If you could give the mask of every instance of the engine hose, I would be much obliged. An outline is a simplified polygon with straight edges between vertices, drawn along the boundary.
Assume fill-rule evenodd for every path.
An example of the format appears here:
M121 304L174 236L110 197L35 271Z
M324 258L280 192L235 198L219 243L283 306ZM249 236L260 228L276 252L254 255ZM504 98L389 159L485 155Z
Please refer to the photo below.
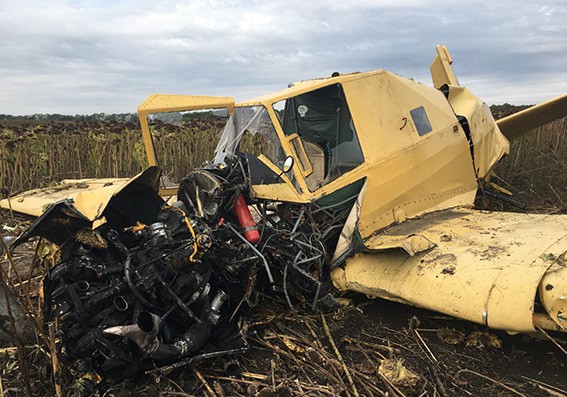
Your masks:
M183 217L185 223L193 239L193 252L190 256L189 258L190 262L194 263L195 262L194 257L197 253L198 248L196 235L185 212L180 208L171 206L167 206L163 208L166 210L172 210L180 212Z
M188 331L178 340L170 344L165 344L155 338L149 346L147 347L146 352L149 356L155 359L164 359L177 358L196 353L200 349L206 344L210 336L210 332L209 327L203 324L196 323L190 327Z
M151 308L154 308L154 305L145 299L134 284L131 278L131 269L130 271L131 265L132 255L129 255L126 259L124 265L124 274L126 281L132 292L135 297L144 305Z
M272 275L270 267L266 259L262 253L251 243L235 229L231 225L227 223L227 226L235 235L252 249L262 260L271 286L273 288L275 287L275 283Z

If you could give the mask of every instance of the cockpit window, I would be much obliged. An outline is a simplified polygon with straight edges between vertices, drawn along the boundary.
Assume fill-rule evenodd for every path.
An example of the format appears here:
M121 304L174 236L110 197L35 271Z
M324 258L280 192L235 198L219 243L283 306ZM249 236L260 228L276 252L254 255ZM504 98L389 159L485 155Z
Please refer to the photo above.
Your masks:
M262 154L268 158L271 162L281 169L286 156L284 152L271 120L265 107L261 106L249 106L245 107L237 107L229 119L221 134L219 142L215 150L214 164L223 164L225 158L229 158L235 156L237 152L243 152L252 154L255 156Z
M420 136L423 136L432 131L432 127L424 107L422 106L417 108L410 111L410 114Z
M286 136L298 134L311 164L313 172L306 176L305 180L310 191L314 191L360 165L364 160L351 115L341 85L336 84L302 94L286 100L283 112L276 109L284 132Z

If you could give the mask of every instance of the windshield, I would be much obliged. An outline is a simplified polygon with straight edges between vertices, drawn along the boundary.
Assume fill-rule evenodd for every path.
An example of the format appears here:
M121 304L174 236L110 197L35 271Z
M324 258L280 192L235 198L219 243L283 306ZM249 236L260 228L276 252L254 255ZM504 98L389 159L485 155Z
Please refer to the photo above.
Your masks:
M262 154L266 157L279 168L283 168L283 163L286 157L266 108L262 106L236 107L221 134L219 142L215 150L214 164L223 164L226 157L232 157L238 152L250 153L256 156Z

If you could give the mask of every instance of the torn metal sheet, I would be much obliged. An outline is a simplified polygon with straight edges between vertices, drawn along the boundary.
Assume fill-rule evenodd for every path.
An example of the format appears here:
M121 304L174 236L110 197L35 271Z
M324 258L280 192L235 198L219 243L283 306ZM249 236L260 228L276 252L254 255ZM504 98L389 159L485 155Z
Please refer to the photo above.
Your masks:
M549 252L542 255L540 259L552 264L544 276L539 286L539 297L548 315L558 326L562 330L567 330L567 290L565 287L565 280L567 280L567 266L565 260L567 251L565 251L557 257Z
M148 209L154 214L164 202L161 198L155 198L154 192L157 188L161 171L158 167L151 167L129 180L100 186L94 183L93 189L83 190L76 194L73 199L66 199L50 204L45 212L33 222L31 226L16 239L11 246L11 250L31 238L37 236L44 237L57 245L61 245L72 237L80 230L87 227L99 226L104 223L103 215L112 199L117 206L124 205L124 200L131 205L125 209L121 210L119 218L124 226L128 226L138 220L145 220L152 216L148 214ZM108 211L114 211L112 205Z
M466 87L456 86L448 86L445 88L448 95L448 101L459 118L460 123L466 134L472 148L473 162L477 176L481 178L486 176L495 163L509 153L509 142L500 131L490 111L489 106L471 93Z
M426 251L435 247L437 245L422 235L413 235L405 236L379 235L368 238L364 243L366 248L371 251L375 251L386 250L396 248L401 248L411 256L415 255L418 253Z
M38 217L45 211L48 206L58 201L65 200L73 200L78 194L103 188L112 188L116 189L130 178L117 178L95 179L91 178L89 179L82 179L64 180L54 186L27 191L6 199L0 200L0 208L18 212Z

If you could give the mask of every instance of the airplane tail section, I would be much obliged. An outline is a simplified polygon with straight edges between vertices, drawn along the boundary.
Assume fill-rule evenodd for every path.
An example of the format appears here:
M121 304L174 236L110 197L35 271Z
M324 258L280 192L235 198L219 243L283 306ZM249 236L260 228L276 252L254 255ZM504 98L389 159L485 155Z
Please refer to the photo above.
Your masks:
M502 133L510 140L515 139L538 127L560 118L567 116L567 94L563 95L516 113L498 120L497 124Z
M434 88L438 89L445 84L449 85L458 86L459 84L451 66L452 62L452 59L446 46L444 45L436 45L437 54L430 67Z

